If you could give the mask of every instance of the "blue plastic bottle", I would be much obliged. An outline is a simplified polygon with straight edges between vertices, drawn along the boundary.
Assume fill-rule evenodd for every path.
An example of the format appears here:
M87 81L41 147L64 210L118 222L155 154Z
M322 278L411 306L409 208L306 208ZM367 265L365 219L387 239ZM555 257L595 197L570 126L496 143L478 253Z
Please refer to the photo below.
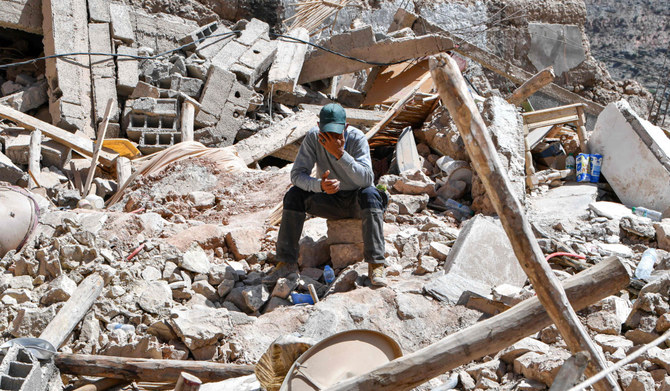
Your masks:
M324 269L324 280L327 284L331 284L335 279L335 276L334 271L330 265L326 265Z

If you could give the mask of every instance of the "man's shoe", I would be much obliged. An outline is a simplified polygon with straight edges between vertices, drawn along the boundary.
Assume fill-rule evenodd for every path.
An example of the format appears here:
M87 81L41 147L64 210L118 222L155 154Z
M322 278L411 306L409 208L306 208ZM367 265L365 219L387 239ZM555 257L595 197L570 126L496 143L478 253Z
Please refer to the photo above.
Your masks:
M299 268L297 263L293 263L279 262L271 273L262 278L262 283L267 286L271 286L275 285L278 279L283 278L293 273L299 273Z
M384 264L376 264L368 263L368 276L371 282L372 286L382 287L387 286L387 281L385 277L384 268L385 268Z

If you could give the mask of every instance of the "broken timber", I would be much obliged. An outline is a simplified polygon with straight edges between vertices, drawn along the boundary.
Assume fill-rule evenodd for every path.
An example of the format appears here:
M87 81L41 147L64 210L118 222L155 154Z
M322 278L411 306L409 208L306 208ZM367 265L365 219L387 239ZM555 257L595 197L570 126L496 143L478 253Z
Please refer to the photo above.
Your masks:
M330 391L397 391L410 390L431 379L457 367L487 355L494 354L516 342L550 325L552 321L536 296L522 302L502 313L454 333L431 345L383 365L372 372L341 382L325 390ZM610 257L586 270L563 281L565 291L575 309L581 309L619 291L630 283L631 270L618 257Z
M52 139L57 142L66 146L85 156L92 156L94 152L94 144L90 139L75 135L67 131L45 122L4 105L0 105L0 117L10 120L29 130L39 129L43 135ZM99 158L102 163L107 166L111 166L118 155L114 153L110 153L105 151L101 151Z
M536 291L537 295L557 327L572 352L587 351L593 359L586 373L592 375L606 368L606 363L570 305L565 294L542 252L519 202L515 197L508 179L504 171L483 120L469 92L465 81L455 61L448 55L439 55L430 59L430 69L439 94L461 134L468 154L471 158L513 247L514 252ZM595 390L619 390L618 384L611 376L596 385Z
M392 63L421 57L454 49L453 48L453 40L439 35L426 35L421 37L401 38L388 39L380 42L375 42L373 33L370 28L369 35L361 39L352 36L350 40L338 36L332 37L347 42L364 40L367 44L349 49L330 48L345 55L375 63ZM370 68L370 64L345 58L325 51L315 51L305 60L299 80L300 84L358 71ZM358 30L346 34L357 34Z
M249 375L254 373L252 365L221 364L222 363L186 360L144 359L108 356L58 353L54 358L56 365L62 373L83 376L89 376L135 380L141 380L145 382L177 382L182 372L187 372L204 382L220 381L225 379Z
M536 74L525 82L511 93L506 99L509 103L518 106L530 96L548 84L553 82L555 75L552 66L549 66Z
M91 187L100 153L102 149L108 126L110 118L112 107L114 103L114 99L109 99L106 107L104 117L104 121L98 132L97 139L95 144L95 148L87 176L86 183L85 181L82 197L88 196L89 191Z
M76 326L83 318L99 296L104 286L104 282L101 276L97 274L92 274L82 281L70 298L63 306L58 313L42 332L39 337L50 342L57 350L62 346Z
M454 36L447 31L436 25L402 8L399 8L395 18L414 19L413 28L417 35L424 34L440 34L455 43L454 51L479 63L486 68L510 80L516 84L521 85L533 77L532 74L485 50ZM565 103L584 103L586 106L586 111L596 117L605 107L569 91L553 83L552 82L539 91L553 98Z

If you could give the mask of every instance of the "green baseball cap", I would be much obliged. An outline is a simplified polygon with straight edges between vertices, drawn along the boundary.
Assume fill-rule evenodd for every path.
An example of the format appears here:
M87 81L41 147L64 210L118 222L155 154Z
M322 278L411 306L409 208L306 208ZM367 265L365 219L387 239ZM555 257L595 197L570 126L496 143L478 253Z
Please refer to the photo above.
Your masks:
M346 124L346 114L344 108L340 105L336 103L331 103L324 106L321 110L319 115L320 119L320 130L324 132L329 132L342 134Z

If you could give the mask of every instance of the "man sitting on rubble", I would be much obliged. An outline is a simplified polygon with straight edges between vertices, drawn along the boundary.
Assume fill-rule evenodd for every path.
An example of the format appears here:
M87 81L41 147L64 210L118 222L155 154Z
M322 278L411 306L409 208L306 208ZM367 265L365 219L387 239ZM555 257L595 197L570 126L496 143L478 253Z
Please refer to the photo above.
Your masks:
M291 181L293 185L286 194L283 201L283 214L276 247L276 258L278 262L274 271L264 279L264 283L273 285L279 278L298 272L299 241L307 213L328 219L362 218L364 257L368 264L368 275L373 286L386 286L386 280L384 276L385 254L383 231L383 215L387 202L386 196L378 191L373 185L374 176L372 168L369 145L362 131L346 123L346 112L339 104L328 104L321 109L319 125L308 132L301 146L291 171ZM317 167L317 177L312 177L311 173L315 163Z

